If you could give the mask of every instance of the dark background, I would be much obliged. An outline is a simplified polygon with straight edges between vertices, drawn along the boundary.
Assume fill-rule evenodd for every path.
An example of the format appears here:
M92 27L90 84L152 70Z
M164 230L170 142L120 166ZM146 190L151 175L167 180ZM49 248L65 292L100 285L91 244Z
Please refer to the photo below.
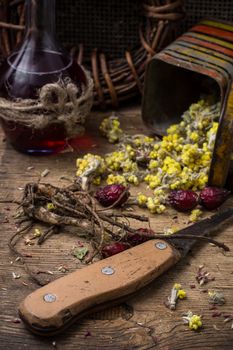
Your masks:
M139 43L138 29L139 23L143 21L141 6L142 1L138 0L126 0L122 1L110 0L65 0L57 0L57 32L60 39L69 46L76 45L81 42L84 44L86 54L89 54L92 49L96 47L115 57L124 54L126 48L131 49ZM201 19L207 17L211 17L229 21L233 21L233 0L186 0L185 5L187 15L186 19L181 23L179 29L180 33L186 30Z

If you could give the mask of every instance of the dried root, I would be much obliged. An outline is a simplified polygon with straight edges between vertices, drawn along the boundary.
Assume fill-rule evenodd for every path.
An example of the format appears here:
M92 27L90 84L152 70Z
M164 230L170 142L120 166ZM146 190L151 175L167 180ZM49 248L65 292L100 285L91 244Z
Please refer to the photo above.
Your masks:
M105 235L112 239L117 236L120 240L119 229L123 236L128 232L137 232L126 222L127 218L131 218L142 221L149 222L147 217L127 212L114 213L114 211L105 210L96 208L96 203L93 197L87 192L82 190L78 184L74 184L66 188L59 188L48 184L38 183L30 183L25 186L23 198L21 204L23 221L26 218L33 222L38 221L52 226L38 239L38 244L42 244L46 238L56 232L64 226L72 226L79 227L81 232L85 232L86 237L91 237L91 242L96 248L91 259L97 254L100 253L104 243ZM19 216L18 221L22 219ZM117 228L118 234L115 233Z
M17 216L18 223L24 223L24 227L18 230L16 234L10 239L9 245L12 251L20 257L20 253L16 250L16 245L19 238L32 227L35 222L39 222L44 224L49 225L48 229L40 236L37 243L40 245L49 237L55 233L58 233L65 226L79 227L78 233L80 237L86 237L93 248L93 252L86 262L91 262L94 257L98 254L101 256L102 249L106 242L126 240L133 235L139 235L139 231L131 227L128 218L146 222L150 221L148 217L135 214L131 212L116 211L112 210L112 206L104 210L96 206L96 202L89 192L82 190L77 182L66 188L61 188L53 186L49 184L37 183L28 183L25 187L23 198L20 204L22 214ZM176 238L184 238L182 235L165 236L160 234L156 234L151 230L147 231L152 233L147 239L159 238L171 240ZM185 238L196 239L198 238L210 241L210 238L193 236L187 237L187 234ZM227 247L212 240L211 242L226 249Z

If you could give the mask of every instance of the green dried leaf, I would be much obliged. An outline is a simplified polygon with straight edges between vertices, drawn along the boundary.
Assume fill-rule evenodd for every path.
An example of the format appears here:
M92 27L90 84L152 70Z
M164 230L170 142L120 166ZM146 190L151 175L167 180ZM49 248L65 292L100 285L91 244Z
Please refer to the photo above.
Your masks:
M82 247L84 248L75 249L73 253L73 254L77 259L81 260L85 257L89 250L87 247Z

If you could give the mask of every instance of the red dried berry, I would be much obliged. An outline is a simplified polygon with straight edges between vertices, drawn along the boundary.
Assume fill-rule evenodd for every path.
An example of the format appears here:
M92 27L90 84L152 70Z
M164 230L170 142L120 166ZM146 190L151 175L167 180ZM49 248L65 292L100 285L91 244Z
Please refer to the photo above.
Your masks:
M128 233L126 239L126 240L130 245L134 246L138 245L147 241L153 237L155 233L153 230L144 228L139 228L136 233Z
M113 205L116 201L116 206L118 207L125 203L129 197L130 193L126 187L122 185L116 184L112 184L114 185L108 185L103 188L100 189L96 192L95 197L102 206L107 207ZM119 200L120 196L122 198Z
M116 242L111 244L110 244L103 247L102 249L102 253L103 257L107 258L108 257L112 256L130 248L130 245L126 243L120 242Z
M230 193L229 191L223 188L213 187L206 187L200 192L199 197L199 203L204 207L209 210L212 210L217 208L226 200Z
M198 203L198 195L194 191L188 190L173 190L169 195L168 200L169 204L177 210L185 212L186 211L193 210Z

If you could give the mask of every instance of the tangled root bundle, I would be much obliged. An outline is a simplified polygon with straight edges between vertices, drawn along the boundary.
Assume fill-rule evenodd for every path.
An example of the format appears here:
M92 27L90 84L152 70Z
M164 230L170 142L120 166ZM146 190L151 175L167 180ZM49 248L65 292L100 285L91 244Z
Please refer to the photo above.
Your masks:
M123 234L132 233L137 232L125 220L130 218L142 221L148 221L147 217L134 214L130 212L113 212L110 208L103 211L103 209L98 209L94 197L89 193L82 190L79 184L75 184L66 188L61 188L53 186L49 184L39 184L34 183L25 185L24 195L21 204L23 211L21 217L17 219L22 222L29 220L32 222L40 222L50 225L49 233L51 233L51 228L56 228L56 232L64 226L73 226L79 228L82 235L86 235L91 241L96 249L92 259L95 254L100 253L105 239L120 240ZM38 242L41 243L46 238L43 235Z
M89 193L81 189L80 185L76 183L66 188L61 188L46 184L30 183L25 186L24 194L20 206L23 210L17 217L17 222L24 225L10 238L9 247L17 256L22 258L25 269L34 281L41 285L46 284L40 281L26 264L23 256L16 248L16 244L19 238L26 232L33 227L34 224L39 222L48 225L48 229L38 238L38 244L40 245L50 236L54 233L59 233L64 227L69 226L77 228L77 236L86 238L93 248L93 251L85 262L90 263L98 253L100 258L102 257L102 247L110 242L117 242L121 241L129 243L134 241L132 239L136 234L137 238L141 235L142 240L139 239L137 245L148 239L161 239L170 241L179 239L204 240L224 249L229 250L227 246L208 237L202 236L182 234L182 232L169 236L162 234L155 233L149 229L145 235L144 230L132 228L128 220L131 219L149 223L149 218L145 216L135 214L122 209L113 211L112 206L108 208L98 208L95 198Z

